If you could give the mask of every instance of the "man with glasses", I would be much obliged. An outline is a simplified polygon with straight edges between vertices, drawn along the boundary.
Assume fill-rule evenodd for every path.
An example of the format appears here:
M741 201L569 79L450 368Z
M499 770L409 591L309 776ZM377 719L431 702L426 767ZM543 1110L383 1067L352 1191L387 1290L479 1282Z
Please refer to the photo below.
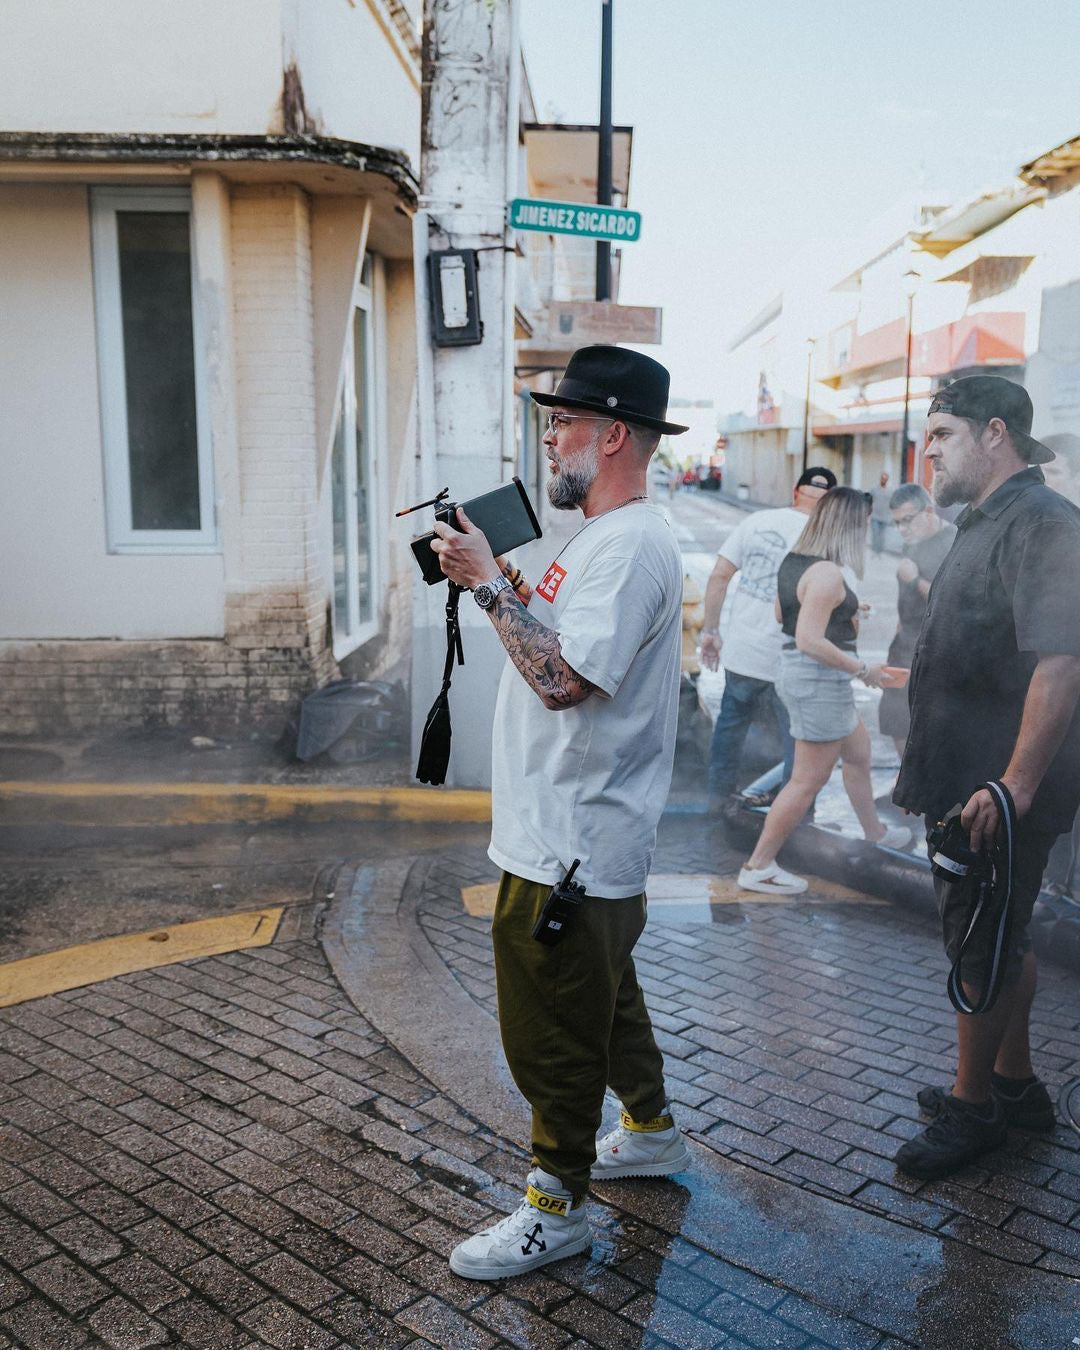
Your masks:
M956 538L956 528L937 513L928 492L917 483L902 484L892 495L889 502L890 514L903 542L903 557L897 569L899 626L889 648L886 663L889 667L909 669L926 608L931 583ZM893 739L898 754L902 758L910 724L907 687L884 687L879 706L879 726L881 733Z
M667 369L645 355L616 347L591 346L574 353L555 392L532 395L550 411L543 441L550 465L548 496L557 510L581 509L585 520L534 587L493 556L485 538L459 511L461 533L441 524L432 545L448 578L472 590L508 654L494 711L491 858L502 871L492 930L500 1032L510 1072L532 1108L532 1167L524 1200L512 1214L454 1248L450 1268L465 1278L492 1280L520 1274L587 1249L591 1241L584 1203L590 1177L665 1176L685 1169L690 1155L670 1113L661 1057L634 969L632 950L644 927L646 882L673 764L680 671L682 558L663 511L647 500L647 468L661 434L677 435L688 428L665 421L669 381ZM550 893L576 858L586 897L549 947L532 936ZM605 1090L609 1085L623 1103L622 1125L597 1142Z

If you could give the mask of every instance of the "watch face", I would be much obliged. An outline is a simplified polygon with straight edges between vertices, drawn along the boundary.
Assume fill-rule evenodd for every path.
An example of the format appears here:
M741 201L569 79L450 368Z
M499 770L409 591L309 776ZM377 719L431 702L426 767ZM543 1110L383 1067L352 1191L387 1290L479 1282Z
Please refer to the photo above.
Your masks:
M500 577L490 582L483 583L475 588L473 592L474 599L478 606L485 610L491 609L499 593L505 589L509 589L509 584L505 579Z

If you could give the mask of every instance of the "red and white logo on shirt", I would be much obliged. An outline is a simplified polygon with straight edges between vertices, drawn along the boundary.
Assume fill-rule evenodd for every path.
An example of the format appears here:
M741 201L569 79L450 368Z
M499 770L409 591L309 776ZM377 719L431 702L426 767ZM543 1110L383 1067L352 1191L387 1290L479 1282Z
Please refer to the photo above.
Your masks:
M554 561L535 590L538 595L549 602L554 603L559 587L567 574L566 569Z

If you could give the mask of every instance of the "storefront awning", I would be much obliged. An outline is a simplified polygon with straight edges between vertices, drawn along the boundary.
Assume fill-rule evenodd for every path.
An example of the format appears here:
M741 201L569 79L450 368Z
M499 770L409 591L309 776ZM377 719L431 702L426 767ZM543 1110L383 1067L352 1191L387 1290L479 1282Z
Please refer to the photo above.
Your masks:
M1080 171L1080 137L1074 137L1041 155L1022 167L1019 172L1020 178L1029 185L1046 187L1053 193L1067 186Z
M929 229L914 232L911 237L915 247L934 256L942 257L999 225L1025 207L1045 198L1047 192L1043 188L1030 186L1025 183L986 193L937 217Z

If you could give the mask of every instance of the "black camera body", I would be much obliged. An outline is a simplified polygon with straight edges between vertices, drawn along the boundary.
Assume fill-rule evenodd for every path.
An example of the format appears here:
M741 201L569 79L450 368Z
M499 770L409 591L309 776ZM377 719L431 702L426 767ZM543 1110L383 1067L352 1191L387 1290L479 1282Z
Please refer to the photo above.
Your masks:
M989 875L992 869L992 864L988 854L971 850L968 830L961 824L958 807L955 813L951 813L931 828L927 837L932 874L949 883L963 882L969 879L976 880Z
M499 556L543 536L540 525L521 480L515 476L510 482L461 504L470 520L486 536L494 554ZM445 580L437 555L430 548L436 534L429 532L412 541L411 548L427 585L434 585ZM435 506L435 519L460 531L456 514L459 504L448 500L446 489L435 501L420 504ZM415 507L396 514L401 515L421 508Z

